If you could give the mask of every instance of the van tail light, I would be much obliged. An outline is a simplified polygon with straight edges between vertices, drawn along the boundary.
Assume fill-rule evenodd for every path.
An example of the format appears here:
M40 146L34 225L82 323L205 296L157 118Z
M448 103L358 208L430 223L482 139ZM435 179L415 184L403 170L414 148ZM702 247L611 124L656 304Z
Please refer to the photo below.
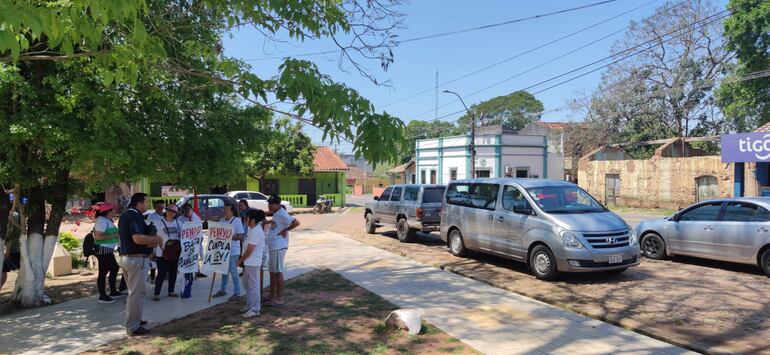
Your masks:
M416 208L416 216L418 219L423 217L423 209L421 208Z

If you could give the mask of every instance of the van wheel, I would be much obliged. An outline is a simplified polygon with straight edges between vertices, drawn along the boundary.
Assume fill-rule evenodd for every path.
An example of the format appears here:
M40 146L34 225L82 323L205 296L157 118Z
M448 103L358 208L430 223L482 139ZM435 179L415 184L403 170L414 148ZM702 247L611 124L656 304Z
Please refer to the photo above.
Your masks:
M655 233L648 233L642 237L641 243L641 247L643 254L647 257L651 259L660 260L664 259L666 255L666 248L665 243L661 236Z
M366 222L365 229L367 234L374 234L376 230L376 222L373 216L373 214L369 213L367 213L365 219L366 217Z
M466 254L466 250L461 232L457 229L455 229L450 233L449 240L449 247L450 251L454 256L461 257Z
M549 248L543 245L538 245L531 252L529 260L529 265L533 273L538 279L545 280L554 280L558 274L556 260Z
M770 247L763 252L763 253L760 260L761 260L761 264L760 265L765 274L769 277L770 277Z
M406 219L403 218L398 220L397 227L397 236L400 242L405 243L409 243L414 241L416 236L416 232L414 229L410 229Z

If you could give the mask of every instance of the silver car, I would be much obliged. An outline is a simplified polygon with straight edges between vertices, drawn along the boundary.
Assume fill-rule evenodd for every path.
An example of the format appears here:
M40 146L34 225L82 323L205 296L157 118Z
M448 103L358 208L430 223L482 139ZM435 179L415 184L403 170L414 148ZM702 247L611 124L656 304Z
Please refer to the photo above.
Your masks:
M447 244L451 253L460 257L469 249L502 256L527 263L535 276L541 279L552 280L561 272L583 272L604 271L623 272L629 267L638 265L640 261L640 251L635 232L619 216L608 210L577 185L565 181L540 179L471 179L452 182L447 188L441 214L441 237Z
M731 198L706 201L692 205L670 217L642 222L636 226L637 234L641 236L641 244L644 255L653 259L661 259L675 255L685 255L760 266L766 275L770 276L770 198Z

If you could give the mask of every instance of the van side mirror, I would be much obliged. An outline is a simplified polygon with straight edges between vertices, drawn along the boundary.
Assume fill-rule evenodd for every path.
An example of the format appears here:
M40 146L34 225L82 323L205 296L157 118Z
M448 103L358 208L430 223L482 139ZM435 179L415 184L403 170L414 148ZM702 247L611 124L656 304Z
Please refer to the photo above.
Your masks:
M379 200L379 196L374 196L373 199L376 200L374 201Z
M514 204L513 212L519 214L530 215L532 214L532 210L530 205L528 204L530 203L526 203L522 204Z

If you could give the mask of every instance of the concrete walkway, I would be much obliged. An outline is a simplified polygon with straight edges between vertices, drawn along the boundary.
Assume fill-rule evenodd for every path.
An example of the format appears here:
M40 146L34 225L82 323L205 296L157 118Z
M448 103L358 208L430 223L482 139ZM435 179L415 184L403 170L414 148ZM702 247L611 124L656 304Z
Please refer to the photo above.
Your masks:
M123 323L125 316L125 296L112 304L98 304L95 296L75 300L51 306L27 310L0 318L0 353L19 354L70 354L83 352L127 336ZM154 285L147 283L148 296L143 312L143 319L148 321L149 328L180 318L226 301L228 297L214 298L208 304L208 296L212 277L198 279L193 285L192 298L187 299L162 297L166 294L165 284L159 301L151 301ZM287 277L293 277L310 270L301 268L293 268L287 272ZM214 293L218 290L221 278L218 274L214 286ZM176 292L181 293L183 277L179 278ZM228 292L232 292L232 282L229 283ZM266 273L265 282L269 281Z
M543 353L584 354L632 353L637 354L682 354L688 351L666 343L503 290L454 274L357 242L335 233L306 231L294 235L287 259L287 266L312 268L328 268L403 308L423 309L425 320L483 353L498 354L539 354Z
M317 268L328 268L403 308L415 308L423 310L426 320L456 338L482 352L496 354L541 353L590 354L625 353L644 354L682 354L688 351L666 343L561 309L454 274L440 270L352 240L335 233L307 230L293 233L290 251L287 255L287 279ZM94 296L43 308L29 310L0 318L0 353L77 353L125 337L123 322L125 306L123 300L111 305L97 304ZM162 298L159 302L147 301L143 317L150 322L150 327L176 319L225 301L221 298L206 302L211 278L196 281L192 298L187 300Z

